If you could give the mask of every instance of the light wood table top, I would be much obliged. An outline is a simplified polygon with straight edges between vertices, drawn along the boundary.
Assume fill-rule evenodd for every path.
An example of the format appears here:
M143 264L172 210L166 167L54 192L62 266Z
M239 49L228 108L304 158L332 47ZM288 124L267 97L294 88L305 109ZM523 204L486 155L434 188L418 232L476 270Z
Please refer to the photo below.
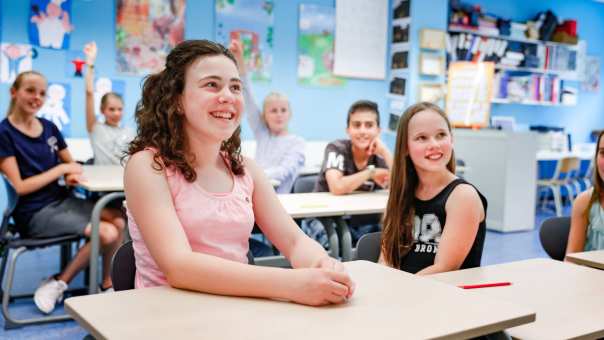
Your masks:
M599 270L548 259L533 259L522 261L432 275L428 277L454 285L487 283L507 281L512 282L510 286L466 290L469 294L494 298L536 310L537 319L534 323L512 328L506 331L514 338L527 339L592 339L604 336L604 273Z
M591 251L567 254L565 258L567 261L582 265L600 269L604 270L604 250L598 250L596 251Z
M123 191L124 189L123 179L124 175L124 168L119 165L88 165L83 167L83 181L78 185L89 191L94 192Z
M466 338L494 332L533 321L536 315L528 308L472 294L451 286L365 261L354 261L345 264L357 286L354 297L345 304L321 307L312 307L274 300L220 296L161 287L75 297L66 300L65 307L78 323L98 339L274 339L313 339L364 339L438 338L445 337L456 339Z
M388 191L376 191L374 192L353 193L346 195L334 195L326 192L316 193L283 194L278 196L281 203L289 214L294 218L319 217L332 216L357 215L379 213L384 213L388 199Z

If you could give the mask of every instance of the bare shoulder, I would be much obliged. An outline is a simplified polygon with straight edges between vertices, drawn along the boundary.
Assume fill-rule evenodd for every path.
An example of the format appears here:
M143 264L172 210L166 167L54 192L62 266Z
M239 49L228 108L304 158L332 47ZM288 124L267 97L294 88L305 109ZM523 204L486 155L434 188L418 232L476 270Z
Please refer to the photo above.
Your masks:
M163 171L157 170L157 166L155 166L154 155L153 151L149 150L142 150L137 152L130 156L126 164L124 174L126 180L130 177L154 175L163 175Z
M574 201L573 204L573 208L580 209L581 211L586 209L590 201L593 190L593 188L584 191L580 193Z
M456 186L451 193L447 201L446 206L447 211L450 208L455 209L459 209L467 211L470 209L479 211L483 211L484 209L483 205L477 190L470 184L463 183Z

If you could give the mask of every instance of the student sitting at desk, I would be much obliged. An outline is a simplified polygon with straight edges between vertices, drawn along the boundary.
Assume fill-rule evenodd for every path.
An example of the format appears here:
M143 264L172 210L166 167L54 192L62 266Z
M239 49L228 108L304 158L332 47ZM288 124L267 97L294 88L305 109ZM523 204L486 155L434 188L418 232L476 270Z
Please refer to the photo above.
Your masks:
M288 123L291 117L290 103L285 95L277 92L271 92L265 97L261 111L254 99L251 88L251 84L246 74L247 72L243 56L243 47L240 41L233 40L229 49L233 53L237 60L240 73L243 83L243 93L248 121L253 132L256 142L255 161L264 171L268 178L279 183L275 188L276 193L290 193L297 175L304 165L305 157L304 153L305 143L304 139L288 132Z
M596 147L596 152L594 157L593 186L585 191L578 195L573 204L570 229L566 253L570 253L604 249L604 145L603 130L598 137Z
M142 95L135 114L139 133L129 147L130 158L125 169L125 192L128 204L128 216L136 263L136 288L168 285L178 288L224 295L277 298L312 305L344 302L352 295L354 285L341 263L327 255L320 245L304 235L281 205L274 190L259 167L253 161L240 155L240 124L243 112L242 83L234 56L222 45L205 40L191 40L180 43L167 56L165 69L148 77L144 82ZM288 258L295 270L247 265L248 240L255 222L275 246Z
M390 152L380 139L380 123L378 105L374 102L367 100L359 100L351 105L347 117L347 131L349 139L336 140L326 146L323 164L315 186L314 192L329 192L336 195L348 194L354 191L370 191L387 188L389 179L389 170L392 164L392 156ZM351 234L354 243L365 233L379 230L380 215L369 215L365 216L356 216L350 220ZM303 227L310 235L318 235L317 231L307 227L314 224L304 223Z
M380 262L405 271L424 275L480 266L486 228L487 201L475 187L455 175L455 162L450 124L445 114L438 106L428 103L419 103L409 107L404 113L399 121L389 197L383 224Z
M26 71L18 75L10 89L11 99L7 116L0 124L0 170L8 179L15 189L19 197L13 216L22 237L39 238L48 238L76 234L90 236L91 228L89 222L94 205L93 201L74 198L65 187L59 185L58 180L63 177L67 184L74 184L79 181L82 170L82 166L73 160L61 133L53 122L35 116L45 102L47 82L43 75L35 71ZM88 241L77 253L73 259L62 272L43 281L34 294L34 301L39 310L50 314L61 299L70 282L79 271L87 266L90 254L90 245ZM103 276L102 289L106 290L112 286L109 269L114 252L120 246L125 222L118 210L106 208L102 212L99 232L103 255Z

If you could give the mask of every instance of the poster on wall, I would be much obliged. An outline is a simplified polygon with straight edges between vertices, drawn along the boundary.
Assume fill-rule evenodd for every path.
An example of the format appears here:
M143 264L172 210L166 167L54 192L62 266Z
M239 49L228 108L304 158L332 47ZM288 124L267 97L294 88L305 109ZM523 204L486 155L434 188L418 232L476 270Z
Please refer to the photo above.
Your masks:
M271 77L272 60L273 38L273 16L274 0L216 0L215 32L217 41L227 47L232 39L238 39L243 44L243 51L246 69L251 80L256 81L270 81Z
M581 86L583 91L590 92L599 92L600 87L599 83L600 77L600 59L595 56L585 56L585 72Z
M71 6L72 0L30 0L28 27L29 42L33 45L53 49L60 49L64 50L69 48L70 39L70 35L74 28L71 22Z
M18 74L21 72L32 70L33 59L37 57L37 52L31 45L25 44L1 43L0 46L1 53L0 54L0 81L3 83L12 83Z
M54 123L65 137L69 137L70 133L71 119L70 103L71 103L70 85L65 83L49 82L47 90L47 97L45 102L38 112L36 116L44 118Z
M124 80L118 80L112 79L105 77L100 77L95 80L94 86L94 102L95 114L98 121L104 122L104 116L101 114L100 109L101 100L104 95L109 92L113 92L119 94L125 103L125 90L126 88Z
M452 125L458 127L485 127L489 124L494 72L495 68L493 62L453 62L449 65L448 76L448 86L446 96L446 111Z
M298 64L298 77L299 83L306 85L321 86L341 86L346 82L344 78L333 75L335 12L335 7L305 4L301 4L299 8Z
M184 29L186 0L140 0L134 1L118 0L116 8L116 58L117 72L130 75L143 75L160 71L164 68L166 57L173 47L184 40Z

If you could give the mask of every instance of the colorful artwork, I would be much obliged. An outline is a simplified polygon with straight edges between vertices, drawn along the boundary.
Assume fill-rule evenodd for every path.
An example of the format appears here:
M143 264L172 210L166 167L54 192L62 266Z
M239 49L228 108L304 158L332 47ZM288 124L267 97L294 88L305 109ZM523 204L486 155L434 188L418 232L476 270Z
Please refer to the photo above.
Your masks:
M20 72L27 71L32 69L32 60L36 58L38 52L30 45L22 44L2 43L0 46L1 53L0 54L0 81L4 83L12 83L16 77Z
M322 86L341 86L347 81L343 78L339 77L333 75L334 49L335 7L301 4L300 6L298 48L299 52L298 59L298 75L299 83L307 85Z
M173 47L184 40L184 28L186 0L117 0L116 33L117 72L132 75L143 75L160 71L164 68L166 57Z
M29 38L30 44L46 48L59 49L68 49L69 45L70 35L74 28L70 21L71 13L71 4L72 0L31 0L28 29Z
M250 79L257 81L270 81L271 77L273 38L273 14L274 0L216 0L216 40L227 47L231 39L237 39L241 41L243 46L244 58Z
M39 111L37 115L49 120L55 124L65 137L69 137L69 128L71 124L71 119L70 104L71 100L70 95L70 84L49 82L47 90L47 97L45 103Z
M125 101L125 82L122 80L114 80L104 77L100 77L96 79L94 86L94 104L96 116L98 121L104 121L104 117L100 111L100 105L101 99L105 94L109 92L113 92L121 95L123 100Z

